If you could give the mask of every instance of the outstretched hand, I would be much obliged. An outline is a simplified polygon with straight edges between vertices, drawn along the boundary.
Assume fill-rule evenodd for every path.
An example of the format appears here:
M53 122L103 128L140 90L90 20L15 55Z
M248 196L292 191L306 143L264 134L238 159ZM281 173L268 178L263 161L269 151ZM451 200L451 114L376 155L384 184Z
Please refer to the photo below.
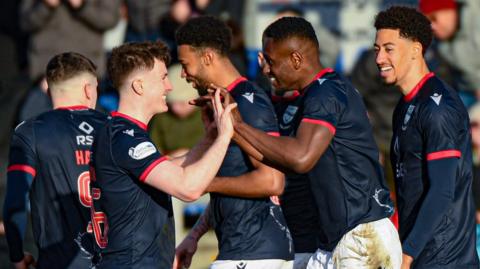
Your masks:
M191 264L193 255L194 255L197 249L197 244L198 244L197 240L196 240L190 236L187 236L176 249L175 252L175 257L172 269L180 269L189 268Z
M210 86L209 92L212 92L219 91L223 105L223 107L226 107L231 104L236 104L235 100L234 99L228 91L224 88L218 86L212 83ZM238 110L238 108L234 108L231 113L233 122L234 125L242 122L243 120Z
M234 131L233 127L233 123L231 114L232 110L238 105L235 103L229 104L224 108L223 104L220 97L221 90L217 89L215 92L213 100L213 107L215 122L217 127L218 135L225 135L229 137L227 138L232 138Z

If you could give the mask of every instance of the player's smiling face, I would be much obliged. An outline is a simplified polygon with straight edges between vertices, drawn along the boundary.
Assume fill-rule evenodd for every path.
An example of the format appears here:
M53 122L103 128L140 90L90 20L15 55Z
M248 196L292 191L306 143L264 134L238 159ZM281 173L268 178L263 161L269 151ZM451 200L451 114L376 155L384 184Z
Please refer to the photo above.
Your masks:
M167 75L168 75L167 69L164 62L156 59L152 70L148 71L144 77L145 90L148 91L146 98L150 101L151 106L156 108L156 113L164 112L168 110L168 107L166 103L166 95L172 90L172 86Z
M386 84L390 84L401 85L404 81L414 62L415 55L413 53L415 49L414 42L406 38L400 36L399 30L387 29L381 29L377 31L374 47L376 54L376 63L381 77Z
M209 84L205 68L202 63L202 52L195 49L188 45L180 45L178 48L178 55L179 61L182 66L182 70L181 74L182 78L186 79L188 83L191 83L193 88L197 89L200 95L206 94Z
M264 37L263 44L263 62L262 71L269 79L273 88L278 92L283 92L287 90L294 90L294 84L296 80L294 76L296 74L295 70L291 65L291 49L287 45L285 41L281 41L275 42L272 38Z

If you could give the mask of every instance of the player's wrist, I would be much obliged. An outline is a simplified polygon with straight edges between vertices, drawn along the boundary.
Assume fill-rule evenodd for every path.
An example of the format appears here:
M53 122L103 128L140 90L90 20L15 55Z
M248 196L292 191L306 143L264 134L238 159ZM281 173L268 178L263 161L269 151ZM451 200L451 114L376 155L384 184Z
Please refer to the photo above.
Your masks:
M227 143L227 145L230 141L232 136L230 133L221 132L223 133L219 133L216 140L217 141L221 143Z

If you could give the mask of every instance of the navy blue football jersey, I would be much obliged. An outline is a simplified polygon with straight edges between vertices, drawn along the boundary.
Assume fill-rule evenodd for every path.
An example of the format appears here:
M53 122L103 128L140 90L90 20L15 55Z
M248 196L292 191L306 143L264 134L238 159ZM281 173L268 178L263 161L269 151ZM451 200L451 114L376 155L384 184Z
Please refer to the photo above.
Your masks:
M328 251L333 250L343 235L359 224L373 221L390 216L394 210L379 161L378 149L375 143L365 107L361 97L357 90L332 70L328 68L319 72L314 79L295 100L285 103L280 111L279 120L279 129L282 136L295 136L301 122L307 122L324 126L334 135L332 141L318 161L308 173L302 174L287 174L287 183L285 191L282 197L282 204L285 216L292 231L294 240L299 239L305 252L311 252L313 240L309 239L303 228L305 224L297 220L308 221L308 227L316 241L316 247ZM303 219L299 216L305 209L318 211L308 213Z
M39 250L39 255L36 268L87 268L91 265L92 239L90 220L90 210L92 199L89 187L90 177L88 165L90 157L90 150L95 132L106 120L106 115L83 106L61 108L44 113L34 118L21 123L16 129L11 142L8 171L8 188L4 213L7 237L10 249L10 256L12 261L17 262L23 257L22 240L20 235L26 227L18 227L18 214L27 214L25 192L29 191L33 230L34 238Z
M272 203L271 198L261 198L255 199L234 197L212 193L210 202L211 208L211 218L219 243L219 251L218 260L243 260L274 259L293 260L294 249L290 234L280 207ZM272 135L278 135L278 129L274 109L266 93L243 77L230 84L227 88L234 99L237 103L239 112L245 122ZM217 175L221 177L232 177L239 176L254 170L247 154L242 151L238 145L232 142L229 146L226 156Z
M100 253L101 259L96 268L170 268L173 262L175 247L175 238L173 214L171 196L144 183L148 175L155 166L168 159L161 155L149 138L146 125L122 113L114 112L104 127L98 131L92 149L92 193L97 194L93 197L92 218L92 223L97 247Z
M395 170L395 178L399 219L399 234L402 242L408 241L413 242L417 238L409 238L409 234L413 231L423 202L429 189L429 180L427 170L427 162L447 158L459 158L454 187L454 195L452 203L448 205L445 214L437 227L428 227L435 232L433 236L426 244L423 250L414 261L414 268L479 268L477 255L475 249L475 209L472 196L472 161L468 114L456 92L433 74L429 72L410 93L402 98L394 111L393 122L394 133L391 146L391 156L392 166ZM449 180L438 178L434 180Z

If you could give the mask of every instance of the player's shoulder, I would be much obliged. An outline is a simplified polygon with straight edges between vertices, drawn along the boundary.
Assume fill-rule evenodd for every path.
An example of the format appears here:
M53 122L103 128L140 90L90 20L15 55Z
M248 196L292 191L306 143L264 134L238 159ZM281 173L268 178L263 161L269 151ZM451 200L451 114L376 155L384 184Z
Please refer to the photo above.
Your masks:
M341 103L339 104L347 103L348 96L348 91L357 91L346 80L334 72L328 73L310 84L305 90L304 94L305 102L310 103L325 103Z
M134 144L138 141L142 140L149 139L148 133L145 129L130 121L126 119L119 117L110 117L108 124L111 131L112 141L119 144Z
M433 77L426 82L423 89L420 91L419 105L423 114L426 115L431 114L442 115L448 116L449 113L453 115L460 114L464 115L468 113L467 112L461 100L455 90L448 85L444 82L436 77Z
M255 109L255 107L273 107L271 101L266 91L253 82L247 80L242 82L242 84L236 87L235 91L231 92L233 97L237 103L240 110L243 108L248 109Z
M36 123L37 118L36 117L34 118L28 119L21 122L16 125L14 129L14 134L16 135L29 136L33 136L35 123Z

